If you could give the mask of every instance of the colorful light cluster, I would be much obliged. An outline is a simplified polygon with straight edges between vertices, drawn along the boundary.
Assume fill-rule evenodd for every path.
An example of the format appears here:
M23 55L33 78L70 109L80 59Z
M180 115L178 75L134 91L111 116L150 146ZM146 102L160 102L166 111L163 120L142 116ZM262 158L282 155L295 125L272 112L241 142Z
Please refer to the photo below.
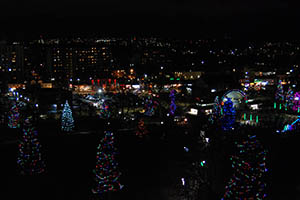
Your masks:
M220 117L221 109L221 105L219 99L218 95L217 97L216 95L214 103L213 110L212 114L209 119L212 124L216 119L218 119Z
M175 90L173 90L175 89L171 90L169 97L171 98L170 110L170 114L173 115L175 114L176 107L175 100Z
M109 108L109 105L104 101L101 106L100 109L100 117L104 119L108 119L111 115Z
M121 173L118 169L118 164L116 161L116 149L114 146L114 137L112 132L106 131L105 132L105 136L101 141L101 142L97 148L96 164L96 168L93 171L93 172L95 176L96 185L92 190L93 194L98 194L100 195L104 193L104 192L115 191L119 190L123 188L123 185L121 185L119 180L121 175Z
M222 129L226 131L228 130L232 130L233 127L235 122L236 112L234 106L233 108L233 103L230 98L227 98L227 101L225 101L222 108L223 112L222 115L223 115L221 120L222 124Z
M225 188L225 193L222 200L231 199L264 199L267 197L266 190L266 176L267 171L266 162L267 150L265 150L260 142L256 138L256 136L248 136L248 138L239 144L235 142L237 148L236 155L232 155L230 159L232 162L232 167L234 172L227 185Z
M300 116L297 117L299 118L290 124L285 125L283 130L280 132L284 133L290 131L296 130L298 128L300 119Z
M20 126L19 122L20 118L20 114L17 106L15 105L14 104L9 112L8 117L8 127L11 128L19 128Z
M283 89L282 82L280 79L279 82L277 86L277 90L275 94L275 99L279 101L284 101L284 93Z
M155 111L156 106L157 108L158 103L159 102L155 101L149 96L146 100L145 107L145 115L149 116L153 116Z
M62 114L61 123L61 127L62 131L69 132L73 130L74 126L74 120L73 118L71 109L68 103L68 101L66 101Z
M141 138L149 133L145 126L144 120L142 119L141 118L138 124L138 129L136 133L136 136L141 137Z
M286 102L288 107L291 108L293 107L294 103L294 92L290 86L289 88L286 95Z
M293 110L299 112L300 106L300 92L296 92L294 95L293 108Z
M37 131L32 127L28 124L30 122L27 122L23 129L23 134L22 138L18 141L18 153L17 160L18 168L21 174L27 175L31 175L40 174L44 172L45 172L45 163L43 159L42 160L41 149L41 145L37 137Z

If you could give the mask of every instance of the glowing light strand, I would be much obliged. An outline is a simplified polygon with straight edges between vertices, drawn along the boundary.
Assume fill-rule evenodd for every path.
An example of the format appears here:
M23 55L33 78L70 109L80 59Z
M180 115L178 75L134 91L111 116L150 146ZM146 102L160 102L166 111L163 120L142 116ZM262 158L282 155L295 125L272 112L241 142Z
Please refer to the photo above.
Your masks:
M173 90L175 89L171 90L169 97L171 98L170 110L170 114L173 115L175 114L176 107L175 100L175 90Z

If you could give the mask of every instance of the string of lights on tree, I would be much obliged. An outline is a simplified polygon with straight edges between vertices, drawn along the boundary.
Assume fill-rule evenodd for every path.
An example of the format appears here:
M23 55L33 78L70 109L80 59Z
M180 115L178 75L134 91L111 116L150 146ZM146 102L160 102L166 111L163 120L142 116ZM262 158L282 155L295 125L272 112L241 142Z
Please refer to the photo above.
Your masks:
M111 115L111 113L109 109L109 104L108 106L107 102L103 101L103 102L100 107L100 117L104 119L108 119Z
M226 100L223 105L222 107L223 113L221 120L222 124L222 128L225 132L226 131L232 130L235 122L236 113L235 109L233 105L233 103L230 98L226 98Z
M170 114L173 115L175 114L176 107L175 100L175 92L177 92L173 89L172 89L169 96L171 100L170 109Z
M36 130L34 128L29 120L30 119L26 119L24 123L23 130L23 134L21 138L19 139L18 144L18 150L17 163L20 174L27 175L33 175L40 174L44 172L45 172L45 163L42 157L41 149L41 145L38 139L38 135Z
M286 102L288 107L291 108L293 107L294 101L294 92L291 87L289 87L286 95Z
M275 94L275 99L278 101L282 102L284 101L284 97L285 97L283 88L282 83L282 82L280 79L279 82L277 86L277 90Z
M68 101L66 101L66 102L63 109L62 113L61 122L61 127L62 131L69 132L73 130L74 126L74 120L73 118L71 109L68 103Z
M222 200L243 199L264 199L267 197L266 190L266 178L267 174L266 159L268 151L264 149L261 143L257 139L255 135L253 136L248 136L248 138L240 143L236 142L235 143L237 149L236 154L231 156L230 159L232 162L232 167L234 171L232 176L228 182L225 188L225 193Z
M221 111L222 108L220 103L219 98L220 97L216 96L214 101L213 110L211 115L209 119L210 122L213 123L214 123L216 119L219 119Z
M20 115L19 110L17 106L18 105L13 105L8 114L8 127L11 128L19 128L20 126Z
M114 137L113 133L109 131L105 131L105 135L104 137L97 148L96 163L96 168L93 170L95 182L95 187L91 191L95 194L103 195L103 193L113 191L117 191L123 188L123 185L121 184L119 178L120 180L121 173L118 168L118 164L116 160L116 149L114 145Z
M145 112L144 114L148 116L153 116L155 112L155 108L157 107L158 103L157 101L153 100L151 96L148 96L145 103Z
M136 133L136 137L137 136L141 138L149 133L149 131L147 130L143 119L140 119L138 123L138 128Z

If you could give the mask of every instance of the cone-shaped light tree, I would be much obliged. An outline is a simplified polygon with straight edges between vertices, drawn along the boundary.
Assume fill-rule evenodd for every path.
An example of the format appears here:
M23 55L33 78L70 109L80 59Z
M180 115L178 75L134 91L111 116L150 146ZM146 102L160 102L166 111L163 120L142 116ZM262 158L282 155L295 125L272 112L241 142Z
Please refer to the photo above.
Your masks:
M104 137L97 148L96 163L96 167L93 171L95 178L95 187L91 191L95 194L103 195L103 193L113 191L117 191L123 188L123 185L120 184L120 180L121 173L118 168L118 164L116 160L116 149L114 146L114 138L113 133L109 131L105 131L105 135Z
M218 119L219 119L221 110L221 106L220 103L219 98L217 95L215 98L212 114L210 116L209 120L212 124L213 123Z
M61 120L61 127L62 131L69 132L73 130L74 126L74 120L73 118L71 109L68 103L68 101L66 101L66 102L63 109Z
M34 175L43 173L45 170L45 163L43 159L42 160L41 146L40 141L39 143L37 132L33 126L32 128L32 124L28 118L24 122L23 129L23 133L22 137L18 140L18 147L17 164L19 173L25 175Z

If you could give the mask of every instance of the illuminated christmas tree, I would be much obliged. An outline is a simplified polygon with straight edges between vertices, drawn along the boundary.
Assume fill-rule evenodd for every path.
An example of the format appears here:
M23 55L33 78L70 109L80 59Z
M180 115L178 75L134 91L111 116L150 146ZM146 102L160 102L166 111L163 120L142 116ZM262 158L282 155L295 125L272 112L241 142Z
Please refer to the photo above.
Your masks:
M275 98L278 102L279 101L283 102L284 100L284 92L282 84L282 82L280 79L279 82L277 86L277 90L275 94Z
M148 134L148 130L146 129L145 124L143 119L140 119L139 123L138 121L138 129L136 133L136 134L138 137L142 137Z
M13 105L8 114L8 127L11 128L19 128L20 126L19 122L20 120L20 114L17 106L15 105Z
M214 102L214 104L212 114L211 114L209 119L211 123L215 122L215 120L219 119L221 110L221 106L219 101L219 97L217 95Z
M260 199L264 199L267 197L266 192L266 174L267 170L266 165L266 158L267 152L256 138L255 136L248 136L248 139L243 141L241 144L235 143L237 148L236 155L232 155L230 159L232 162L232 167L234 171L232 176L228 182L227 186L225 188L225 192L223 200L242 199L254 199L252 200Z
M286 102L288 107L291 108L293 107L294 99L294 93L291 87L289 87L289 88L286 95Z
M95 186L91 191L95 194L103 195L103 193L113 191L117 191L123 188L123 185L121 185L119 180L121 175L121 173L118 169L118 164L116 161L116 149L114 146L114 137L112 132L106 131L105 132L105 136L101 141L97 149L96 163L96 167L93 171L95 178L96 185Z
M71 109L68 103L68 101L66 101L62 114L61 121L61 129L66 132L69 132L73 130L74 126L74 120L73 118Z
M109 118L111 114L109 108L109 106L105 101L101 104L100 109L100 117L104 119L108 119Z
M148 116L153 116L154 114L154 107L152 98L149 96L148 96L145 103L145 112L144 114Z
M226 131L228 130L232 130L233 127L235 122L236 112L234 106L233 108L233 103L230 98L226 98L228 99L224 102L223 108L222 106L223 111L223 115L221 120L222 124L222 129Z
M41 145L37 137L37 132L32 126L31 122L27 119L26 119L23 126L23 133L22 138L19 139L18 144L18 150L17 163L20 174L27 175L31 175L40 174L44 172L45 170L45 164L41 154Z

